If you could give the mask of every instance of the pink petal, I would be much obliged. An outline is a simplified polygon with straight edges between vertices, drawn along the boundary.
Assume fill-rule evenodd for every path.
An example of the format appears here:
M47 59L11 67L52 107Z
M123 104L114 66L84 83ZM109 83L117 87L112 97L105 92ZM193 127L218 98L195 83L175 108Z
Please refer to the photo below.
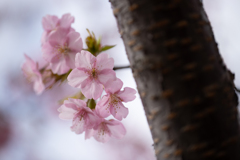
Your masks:
M61 28L65 28L66 29L70 28L71 25L74 21L74 17L72 16L68 13L66 14L64 14L60 20L60 24L59 24Z
M81 121L79 116L76 116L73 120L73 125L71 126L71 130L77 134L80 134L84 132L85 128L84 124L84 120L82 117Z
M67 119L73 119L74 116L77 112L77 110L75 110L72 108L66 107L64 104L57 110L62 113L59 114L59 118L64 120Z
M119 92L123 85L123 83L118 77L115 81L109 80L105 85L105 89L107 93L109 93L113 94Z
M110 115L109 106L109 96L103 96L101 100L97 103L96 108L96 109L101 117L105 118L109 116Z
M26 68L31 68L31 70L33 70L37 69L37 65L36 64L30 57L25 54L24 55L26 60L25 64L24 62Z
M117 96L121 98L123 101L123 102L127 102L132 101L136 98L135 93L136 95L136 90L132 88L128 87L125 87L123 91L119 91L121 92L117 93Z
M47 42L43 44L42 47L43 57L46 61L51 62L52 59L55 55L56 57L56 52L54 47L53 47Z
M94 81L92 84L91 90L93 99L95 99L95 100L99 98L101 95L103 91L103 86L100 84Z
M79 68L92 69L92 65L96 59L90 52L82 50L81 53L77 53L75 59L75 66Z
M72 52L81 52L83 45L82 38L81 38L79 33L77 32L70 32L68 35L68 46Z
M88 84L90 88L91 87L92 79L91 80L88 76L88 78L84 80L81 84L81 88L80 86L81 89L86 87Z
M64 103L65 107L70 108L74 110L76 110L76 112L79 111L78 106L75 104L67 100L65 100Z
M55 29L57 25L59 20L57 16L48 15L42 18L42 25L45 31L50 31Z
M87 111L91 111L91 109L86 106L86 102L80 99L68 98L68 102L75 104L77 108L76 110L83 109L90 109Z
M34 82L34 90L38 96L39 95L45 90L45 87L42 81L42 79L39 80Z
M28 74L33 72L31 66L25 62L22 66L21 68L25 76L28 77Z
M64 55L66 62L67 65L72 69L76 68L75 67L75 55L77 55L73 53L69 53Z
M62 54L55 54L52 58L50 62L53 63L57 63L61 61L61 60L65 60L64 55Z
M41 43L42 45L47 42L48 38L48 35L46 31L44 31L41 38Z
M99 116L99 120L97 124L97 126L96 124L93 128L94 130L98 130L99 128L100 126L101 128L102 122L106 121L104 118L100 117ZM98 115L96 112L96 110L92 111Z
M85 139L88 139L92 137L96 132L94 129L86 129L85 132Z
M116 105L118 106L111 106L110 109L111 114L117 119L121 121L123 118L126 118L129 112L127 108L120 102Z
M87 80L84 80L80 87L81 87L81 90L85 97L89 99L93 98L92 97L92 94L90 90L90 89L92 85L92 81L89 79L85 79Z
M82 92L86 98L91 99L91 98L96 99L98 99L101 95L103 90L103 86L100 84L94 81L91 82L87 84L87 85L83 87L81 85Z
M51 70L52 68L53 73L61 75L62 74L64 74L68 72L70 68L66 63L66 61L64 57L65 56L59 55L61 56L56 56L52 58L52 62L55 62L50 64L51 66Z
M103 133L105 134L101 133L95 132L94 138L99 142L100 142L104 143L109 141L110 139L110 134L108 133Z
M102 53L98 55L96 59L97 59L96 62L96 66L98 70L111 69L113 69L114 65L114 60L113 58L109 58L108 54L104 53Z
M108 84L106 83L111 81L109 80L113 80L112 81L116 80L116 74L113 70L109 69L105 69L105 70L100 71L98 77L99 82L100 80L100 84L101 82L104 86Z
M38 67L37 63L36 63L29 57L25 54L26 61L25 62L22 66L21 68L24 74L30 82L34 82L34 89L37 94L39 94L43 91L44 87L44 85L42 83L42 77L38 69Z
M98 124L101 123L101 118L103 118L100 114L98 109L96 108L98 107L96 103L96 106L94 111L93 109L94 114L96 114L100 119Z
M94 127L98 122L99 120L98 116L92 113L88 113L87 116L86 121L85 119L86 124L86 128L90 129Z
M122 137L126 135L126 130L122 123L112 119L113 120L109 120L108 123L109 123L108 127L113 137L119 139L124 138Z
M48 40L51 46L56 47L60 46L64 46L67 41L67 37L68 31L60 28L59 28L54 32L53 32L49 35Z
M69 32L75 31L75 29L74 28L70 28Z
M103 118L105 118L109 116L110 115L111 115L108 107L107 111L105 107L97 106L96 107L96 111L97 109L99 113L99 117L100 116Z
M35 82L40 80L41 79L41 75L38 70L32 69L30 65L26 63L22 65L22 69L23 73L27 79L31 82Z
M102 107L106 107L105 106L107 107L109 104L109 102L110 96L108 95L106 95L102 97L97 104Z
M73 87L80 88L82 82L88 78L89 77L88 74L87 74L83 71L76 68L74 69L73 69L67 78L68 80L68 84L72 86Z
M98 141L104 143L108 141L109 141L111 134L109 131L108 127L104 125L104 126L101 124L105 122L102 122L99 126L97 130L94 135L94 138Z

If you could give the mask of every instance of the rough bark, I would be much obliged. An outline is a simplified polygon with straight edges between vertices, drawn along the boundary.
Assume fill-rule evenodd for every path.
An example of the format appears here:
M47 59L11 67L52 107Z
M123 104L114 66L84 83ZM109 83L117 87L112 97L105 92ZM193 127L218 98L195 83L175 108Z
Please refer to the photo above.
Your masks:
M219 53L208 18L203 8L201 1L197 0L111 0L113 11L118 23L120 33L122 36L131 67L145 111L154 142L155 151L157 159L180 160L240 160L240 149L239 128L237 110L238 100L234 91L233 76L227 69Z

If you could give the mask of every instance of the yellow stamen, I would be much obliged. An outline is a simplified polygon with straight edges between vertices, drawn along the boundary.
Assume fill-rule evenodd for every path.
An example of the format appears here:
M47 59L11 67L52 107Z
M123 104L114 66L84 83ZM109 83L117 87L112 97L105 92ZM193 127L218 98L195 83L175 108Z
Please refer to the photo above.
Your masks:
M67 45L66 43L64 46L59 46L58 49L58 53L65 54L67 54L71 51L70 50Z

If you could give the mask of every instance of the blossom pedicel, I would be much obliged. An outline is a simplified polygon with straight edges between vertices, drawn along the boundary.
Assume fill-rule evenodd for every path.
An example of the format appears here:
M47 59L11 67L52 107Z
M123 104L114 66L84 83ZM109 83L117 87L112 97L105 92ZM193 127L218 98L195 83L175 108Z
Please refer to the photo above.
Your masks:
M121 139L126 133L126 129L120 121L128 116L128 110L122 103L134 100L136 92L133 88L126 87L121 91L123 84L121 80L116 77L116 73L113 69L114 65L114 60L105 53L100 53L115 46L101 46L100 39L96 41L94 33L89 32L91 41L95 42L98 47L83 49L83 43L80 34L73 29L71 25L74 21L74 17L69 14L64 14L60 19L56 16L50 14L42 18L42 24L44 31L42 38L42 47L43 57L48 64L44 67L39 69L37 64L25 54L26 60L22 67L23 72L29 81L34 83L34 89L37 94L43 93L46 84L51 84L48 88L59 82L61 83L67 79L70 86L81 89L79 90L83 96L73 96L74 98L65 99L58 110L60 112L59 117L62 119L72 120L71 130L77 134L85 133L85 140L93 137L98 141L103 143L109 141L111 137ZM111 115L118 120L110 119L111 120L104 119ZM105 90L106 95L102 96L103 90ZM85 39L89 40L89 36Z

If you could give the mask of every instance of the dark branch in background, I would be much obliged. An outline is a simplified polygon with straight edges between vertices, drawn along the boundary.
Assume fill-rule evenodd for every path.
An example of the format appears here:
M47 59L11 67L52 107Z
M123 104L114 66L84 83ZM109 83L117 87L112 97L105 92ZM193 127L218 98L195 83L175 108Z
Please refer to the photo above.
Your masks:
M130 68L129 64L128 66L115 67L114 66L113 70L117 70L121 69Z

